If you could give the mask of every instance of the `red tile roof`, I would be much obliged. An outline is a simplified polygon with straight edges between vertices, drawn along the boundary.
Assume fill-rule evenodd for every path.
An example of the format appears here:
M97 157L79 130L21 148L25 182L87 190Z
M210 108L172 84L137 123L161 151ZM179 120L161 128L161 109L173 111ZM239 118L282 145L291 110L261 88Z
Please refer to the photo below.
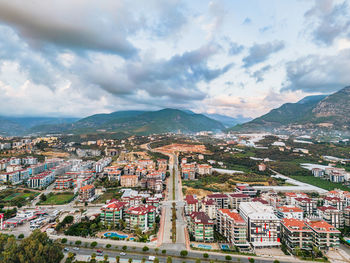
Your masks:
M284 206L280 206L282 207L278 207L278 210L285 213L286 212L303 212L303 210L297 207L292 207Z
M306 231L310 232L311 231L307 226L303 220L301 220L293 218L283 218L281 223L290 230L293 231Z
M339 233L341 232L338 230L333 226L322 220L320 221L311 221L306 223L315 231L318 232Z

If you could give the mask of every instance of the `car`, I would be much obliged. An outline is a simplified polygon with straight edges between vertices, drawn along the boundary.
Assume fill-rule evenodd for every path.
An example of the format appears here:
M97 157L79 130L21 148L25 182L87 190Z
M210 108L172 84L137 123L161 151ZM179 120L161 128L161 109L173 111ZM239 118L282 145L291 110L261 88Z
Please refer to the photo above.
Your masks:
M103 256L103 253L97 253L97 256Z
M126 256L126 253L124 252L120 252L121 257L122 256Z
M102 250L98 250L95 252L99 253L103 253L103 251Z
M65 252L68 252L69 250L68 246L67 248L66 246L64 249Z
M78 251L80 249L77 247L75 247L72 249Z

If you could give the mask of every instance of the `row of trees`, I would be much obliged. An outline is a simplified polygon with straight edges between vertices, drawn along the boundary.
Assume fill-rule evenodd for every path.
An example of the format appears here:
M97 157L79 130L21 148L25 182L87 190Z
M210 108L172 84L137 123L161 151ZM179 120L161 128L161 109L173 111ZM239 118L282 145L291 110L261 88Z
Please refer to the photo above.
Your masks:
M17 242L14 236L4 235L6 234L0 234L0 263L58 263L63 259L62 247L57 243L50 240L47 235L39 230L35 230L30 236L24 239L19 242Z

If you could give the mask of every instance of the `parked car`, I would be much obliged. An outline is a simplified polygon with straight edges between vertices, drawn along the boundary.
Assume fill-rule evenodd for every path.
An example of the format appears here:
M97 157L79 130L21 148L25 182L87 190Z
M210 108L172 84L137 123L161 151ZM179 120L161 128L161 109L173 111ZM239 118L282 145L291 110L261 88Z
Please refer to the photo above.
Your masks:
M77 247L75 247L72 249L78 251L80 249Z
M120 252L121 257L122 256L126 256L126 253L124 252Z

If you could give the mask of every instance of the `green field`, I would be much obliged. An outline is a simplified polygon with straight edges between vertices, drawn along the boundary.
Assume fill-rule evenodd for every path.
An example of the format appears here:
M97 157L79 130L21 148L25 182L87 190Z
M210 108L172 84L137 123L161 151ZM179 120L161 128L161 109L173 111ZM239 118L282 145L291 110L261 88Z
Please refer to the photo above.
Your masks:
M14 199L16 197L21 195L22 194L20 193L14 193L8 196L3 199L5 201L10 201ZM22 195L23 197L24 195L25 194Z
M350 187L348 187L340 183L335 183L315 177L311 175L307 176L288 176L299 181L313 185L329 191L337 188L345 191L350 191Z
M31 200L35 198L39 193L30 191L30 190L13 189L9 188L4 190L0 192L0 204L4 206L16 206L20 207L26 204Z
M107 189L107 191L97 199L92 202L95 203L106 203L107 200L116 199L120 199L121 195L123 195L119 192L119 188L114 188L116 189Z
M47 197L47 199L48 200L39 202L39 205L60 205L68 203L74 198L74 194L72 193L59 193L53 194L55 193L50 193Z

